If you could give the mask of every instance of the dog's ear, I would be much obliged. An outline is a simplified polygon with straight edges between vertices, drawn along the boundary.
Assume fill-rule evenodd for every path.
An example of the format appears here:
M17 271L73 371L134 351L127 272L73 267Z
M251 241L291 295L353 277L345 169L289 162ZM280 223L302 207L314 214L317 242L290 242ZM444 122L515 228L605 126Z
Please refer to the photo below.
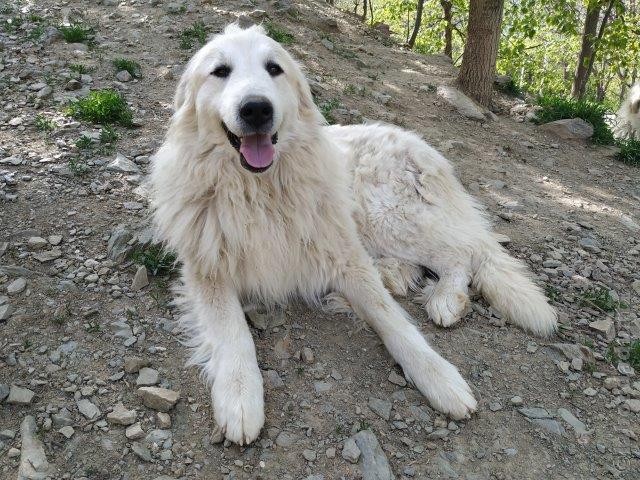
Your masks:
M630 104L630 110L632 114L638 114L640 111L640 98Z
M293 66L292 82L298 98L299 104L299 114L301 119L319 124L327 123L314 102L312 93L308 82L305 77L301 66L292 60Z

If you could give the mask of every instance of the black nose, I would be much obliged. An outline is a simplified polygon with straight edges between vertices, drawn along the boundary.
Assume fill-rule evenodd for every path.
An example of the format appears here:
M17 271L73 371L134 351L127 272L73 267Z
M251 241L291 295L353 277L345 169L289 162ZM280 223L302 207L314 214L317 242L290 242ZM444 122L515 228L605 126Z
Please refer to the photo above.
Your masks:
M240 116L245 123L253 128L258 129L266 126L273 120L273 107L271 103L264 99L259 99L257 100L251 100L244 103L240 109Z

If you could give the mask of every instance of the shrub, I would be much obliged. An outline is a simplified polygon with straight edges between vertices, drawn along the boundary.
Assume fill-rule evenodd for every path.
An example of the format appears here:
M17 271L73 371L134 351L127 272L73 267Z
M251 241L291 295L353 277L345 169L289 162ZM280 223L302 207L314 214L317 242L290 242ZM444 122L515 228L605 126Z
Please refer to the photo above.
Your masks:
M279 27L275 24L271 22L266 22L264 26L268 36L280 43L284 45L288 45L294 42L294 35Z
M117 91L110 89L91 91L87 96L72 103L68 108L67 113L75 118L89 121L101 124L110 124L117 123L126 126L131 126L132 122L132 113L123 97Z
M139 249L132 254L132 258L135 263L145 266L154 276L166 274L170 274L175 269L176 259L176 255L172 252L165 251L160 245L152 245L144 249Z
M113 60L113 64L117 71L125 70L133 77L137 78L141 78L141 67L139 63L133 60L122 58L117 58Z
M580 118L590 123L594 129L594 133L591 139L595 144L612 145L614 142L613 134L605 121L605 115L608 111L604 105L586 100L577 100L556 96L544 96L539 98L537 103L543 108L537 113L538 123L545 123L561 119L576 118Z
M90 27L85 26L81 24L74 24L67 26L59 26L58 29L66 42L69 43L82 43L88 40L94 34L94 30Z
M180 35L180 47L186 50L191 49L197 42L199 45L203 45L206 43L207 33L207 29L203 22L195 22L192 26L182 31Z

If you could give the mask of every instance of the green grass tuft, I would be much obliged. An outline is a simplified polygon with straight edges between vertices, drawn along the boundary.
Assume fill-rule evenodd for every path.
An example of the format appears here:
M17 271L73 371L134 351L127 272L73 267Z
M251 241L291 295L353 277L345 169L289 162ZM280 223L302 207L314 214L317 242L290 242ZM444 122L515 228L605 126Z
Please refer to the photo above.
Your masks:
M118 140L119 136L115 129L110 126L106 126L101 130L99 139L101 144L113 144Z
M263 25L264 26L268 36L280 43L284 45L291 45L294 41L294 35L282 28L278 26L272 22L268 22Z
M143 265L155 276L169 274L175 269L177 259L175 253L166 251L159 245L153 245L144 249L140 249L133 252L132 257L133 261L138 264Z
M82 64L70 64L69 67L70 70L75 72L81 75L90 73L93 69Z
M320 110L328 124L335 124L336 120L333 114L333 110L339 107L340 103L338 99L332 99L324 102L318 105Z
M640 166L640 140L629 139L631 140L620 140L615 143L620 148L620 152L616 156L617 159L625 163L636 166Z
M197 44L201 46L206 43L207 35L207 29L203 22L195 22L192 26L182 31L180 35L180 47L183 49L188 50L192 48Z
M132 126L132 113L125 100L118 91L110 89L91 91L87 96L70 104L66 112L75 118L85 120L104 125L113 124L119 124L125 126Z
M581 297L581 304L584 306L594 306L606 312L613 312L619 309L627 308L627 305L620 301L614 299L610 292L607 288L600 287L596 289L592 288L586 291Z
M58 29L66 42L69 43L83 43L88 41L94 34L93 28L78 23L67 26L59 26Z
M140 64L136 61L124 58L117 58L113 60L113 64L117 71L126 70L132 77L136 78L140 78L142 77Z
M591 141L596 144L609 145L614 144L613 134L605 121L605 117L607 110L604 105L585 100L575 101L577 100L554 96L545 96L539 98L537 103L543 108L537 114L537 123L545 123L561 119L580 118L590 123L594 127L594 131Z
M85 135L82 135L75 143L76 147L82 150L87 150L92 148L93 144L93 140L89 137Z
M53 131L56 125L54 121L50 119L47 119L43 114L38 114L35 119L35 125L38 130L44 132L49 132Z
M68 160L68 166L71 172L75 176L84 176L89 172L90 168L88 164L87 164L85 160L79 157L73 157Z
M640 340L636 340L630 345L629 356L629 363L636 371L636 372L640 370Z

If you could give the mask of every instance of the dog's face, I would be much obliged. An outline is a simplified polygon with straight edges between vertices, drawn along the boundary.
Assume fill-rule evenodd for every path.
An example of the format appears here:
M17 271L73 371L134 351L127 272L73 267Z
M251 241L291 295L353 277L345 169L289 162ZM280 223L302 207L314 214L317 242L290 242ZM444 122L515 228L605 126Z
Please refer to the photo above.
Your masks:
M286 142L296 121L317 121L316 110L308 86L297 64L279 44L265 35L262 27L254 27L244 30L232 24L224 33L215 37L197 53L189 63L181 79L176 96L176 115L194 115L198 131L211 139L214 144L224 143L237 151L240 164L249 171L257 173L264 172L277 160L280 140Z

